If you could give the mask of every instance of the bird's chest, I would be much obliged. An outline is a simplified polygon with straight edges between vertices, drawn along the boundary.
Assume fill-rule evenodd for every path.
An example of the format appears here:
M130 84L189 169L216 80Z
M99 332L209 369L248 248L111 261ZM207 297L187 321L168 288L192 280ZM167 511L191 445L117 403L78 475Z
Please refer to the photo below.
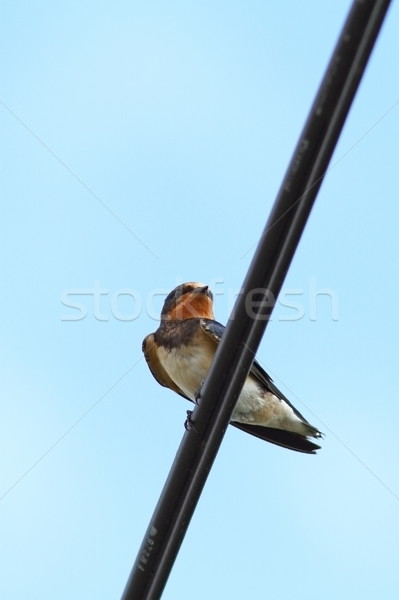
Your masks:
M193 401L209 369L213 357L211 353L207 351L207 348L184 346L180 346L172 348L160 347L158 351L159 360L162 366L171 378L176 384Z

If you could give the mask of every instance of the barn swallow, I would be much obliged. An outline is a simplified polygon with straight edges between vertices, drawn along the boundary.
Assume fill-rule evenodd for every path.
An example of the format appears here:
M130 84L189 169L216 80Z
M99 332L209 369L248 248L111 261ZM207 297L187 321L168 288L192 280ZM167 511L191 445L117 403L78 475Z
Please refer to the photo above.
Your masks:
M169 388L194 403L198 397L201 385L206 376L225 328L221 324L214 320L212 292L207 285L197 282L189 282L178 286L166 297L161 314L161 322L159 328L154 333L147 335L143 341L143 351L147 362L153 376L161 385ZM270 377L255 359L231 417L231 424L249 433L267 441L296 451L313 454L320 447L307 438L321 438L321 433L306 420L273 383Z

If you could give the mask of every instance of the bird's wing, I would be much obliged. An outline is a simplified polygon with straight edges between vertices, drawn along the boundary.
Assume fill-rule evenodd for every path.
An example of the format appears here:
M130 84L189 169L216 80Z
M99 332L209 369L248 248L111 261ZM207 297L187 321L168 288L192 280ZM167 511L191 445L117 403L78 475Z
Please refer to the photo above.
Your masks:
M274 385L270 377L259 364L255 359L250 371L250 372L264 387L272 392L278 397L283 399L292 406L289 402ZM221 324L219 322L207 319L201 319L200 324L202 329L210 338L214 340L218 345L226 328Z
M305 423L309 425L309 423L290 401L286 397L275 385L270 377L259 364L256 360L255 360L251 369L251 374L261 383L273 394L278 398L282 400L291 407L295 414Z
M274 384L272 379L255 359L250 370L251 375L257 379L259 383L278 398L287 403L298 417L306 423L308 423L306 419L303 416ZM216 321L201 319L201 327L205 333L206 333L218 344L222 338L225 328L224 326Z
M219 343L223 335L225 328L223 325L216 321L202 318L200 321L200 326L203 331L217 344Z
M159 360L156 346L153 334L149 334L143 339L142 349L150 370L152 374L159 384L172 390L186 399L191 401L169 376L162 366Z
M321 447L309 440L304 436L292 432L256 425L246 424L232 421L231 424L240 429L263 440L297 451L307 453L314 453ZM306 423L308 422L280 391L274 384L271 378L255 359L251 368L250 372L266 389L285 402L292 408L296 415ZM200 323L202 330L218 344L222 338L225 327L216 321L205 319L201 319Z

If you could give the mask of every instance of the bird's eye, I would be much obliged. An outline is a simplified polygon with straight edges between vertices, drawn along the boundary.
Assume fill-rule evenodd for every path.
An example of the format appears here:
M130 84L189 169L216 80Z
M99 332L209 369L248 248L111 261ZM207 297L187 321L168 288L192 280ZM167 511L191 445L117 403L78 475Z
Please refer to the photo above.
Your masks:
M193 287L192 285L184 285L186 286L182 286L181 295L186 294L192 292L194 288Z

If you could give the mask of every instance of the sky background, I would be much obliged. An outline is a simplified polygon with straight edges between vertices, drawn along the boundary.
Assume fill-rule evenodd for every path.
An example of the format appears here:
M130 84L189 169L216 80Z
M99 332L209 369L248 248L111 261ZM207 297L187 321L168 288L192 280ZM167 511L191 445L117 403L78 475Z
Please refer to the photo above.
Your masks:
M214 289L216 318L226 323L350 4L344 0L273 3L254 0L117 2L4 2L0 24L2 75L0 106L3 215L0 225L2 245L0 479L0 597L9 600L119 599L184 432L183 424L188 403L154 381L141 354L141 338L155 330L165 295L181 281L204 281ZM393 598L399 586L398 357L398 299L399 81L397 74L399 6L394 2L380 36L258 354L259 361L306 418L326 434L317 457L283 450L229 427L162 599L245 598Z

